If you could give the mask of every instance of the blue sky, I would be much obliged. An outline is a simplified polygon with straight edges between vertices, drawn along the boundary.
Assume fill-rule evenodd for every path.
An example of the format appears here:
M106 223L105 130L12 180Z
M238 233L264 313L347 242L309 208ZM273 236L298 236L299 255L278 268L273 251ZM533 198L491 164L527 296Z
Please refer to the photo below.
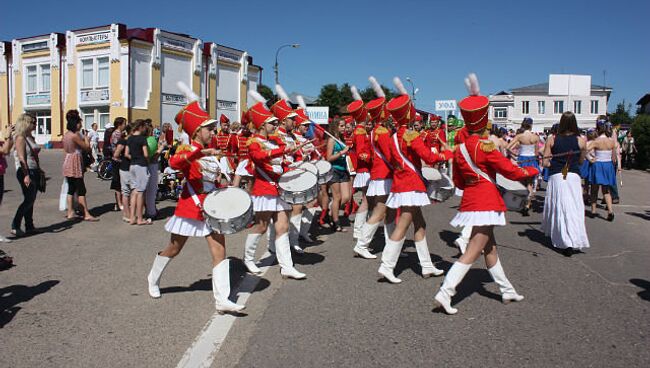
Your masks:
M415 1L409 0L375 1L307 1L182 1L116 0L96 1L6 1L0 12L0 39L5 40L118 22L134 28L157 27L249 51L257 65L264 66L264 84L273 85L273 66L276 47L288 43L301 43L300 49L284 49L280 56L280 80L286 90L316 96L322 84L349 82L363 88L367 86L367 77L374 74L382 84L391 85L392 76L411 77L419 91L417 97L418 107L432 112L435 99L458 99L466 95L462 79L470 72L477 72L484 94L547 81L548 73L592 74L594 83L601 84L606 69L606 83L614 89L609 106L610 111L623 99L634 104L643 94L650 92L650 51L647 26L650 0L536 1Z

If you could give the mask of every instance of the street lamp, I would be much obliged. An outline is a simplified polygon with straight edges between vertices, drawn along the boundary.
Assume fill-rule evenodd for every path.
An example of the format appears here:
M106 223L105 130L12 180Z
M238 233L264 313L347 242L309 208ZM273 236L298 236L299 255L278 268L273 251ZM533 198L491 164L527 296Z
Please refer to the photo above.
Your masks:
M411 85L411 93L413 101L414 106L415 105L416 97L417 92L418 94L419 88L415 88L414 84L410 77L406 77L406 81Z
M280 50L287 47L298 48L300 47L300 44L288 44L280 46L276 51L275 60L274 70L275 74L275 83L279 85L279 70L278 57Z

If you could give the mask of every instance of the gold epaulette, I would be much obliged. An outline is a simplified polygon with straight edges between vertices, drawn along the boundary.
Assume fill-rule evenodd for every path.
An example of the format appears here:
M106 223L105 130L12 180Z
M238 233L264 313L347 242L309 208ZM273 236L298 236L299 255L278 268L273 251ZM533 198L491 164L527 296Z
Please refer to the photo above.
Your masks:
M355 129L354 132L355 135L366 135L367 133L367 132L364 127L359 127Z
M417 132L412 130L404 133L403 138L406 143L410 146L411 141L412 141L418 137L419 137L420 134Z
M182 145L180 145L177 147L175 152L178 153L187 152L191 152L193 149L192 145L184 144Z
M380 135L385 134L389 134L389 130L385 127L381 126L382 127L377 128L375 132L375 141L377 141L379 136Z
M479 144L479 148L484 152L488 153L494 151L496 148L496 144L495 146L494 142L487 140L480 140Z
M258 142L258 139L255 137L250 137L246 142L246 146L248 147L252 144Z

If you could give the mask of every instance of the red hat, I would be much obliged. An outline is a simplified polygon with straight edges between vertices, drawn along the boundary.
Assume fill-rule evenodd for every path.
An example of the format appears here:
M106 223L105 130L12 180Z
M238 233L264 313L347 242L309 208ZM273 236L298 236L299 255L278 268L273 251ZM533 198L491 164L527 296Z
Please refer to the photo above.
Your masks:
M347 115L343 117L343 119L346 124L350 124L354 122L357 119L354 119L351 115Z
M404 94L391 99L386 106L386 108L390 113L397 125L402 125L407 124L412 121L415 117L415 110L411 102L410 96L408 94Z
M376 123L382 121L386 117L381 113L384 111L385 101L385 97L380 97L375 99L368 102L365 107L370 115L370 120Z
M222 114L221 115L219 120L221 124L228 123L230 123L230 120L226 115Z
M273 115L266 107L263 102L259 102L254 105L248 110L249 119L253 122L255 128L259 129L266 123L274 121L279 119Z
M295 110L295 111L297 115L295 118L296 122L301 125L302 124L310 124L311 122L309 117L306 112L304 108L300 107Z
M287 118L293 118L297 115L295 111L291 108L286 100L280 98L271 108L272 113L280 120L283 120Z
M485 128L488 122L488 116L489 100L486 96L481 96L478 82L476 74L472 73L464 80L470 94L470 95L459 102L459 107L468 131L473 132L479 131Z
M417 122L421 122L423 119L421 114L417 113L415 115L415 121Z
M193 101L182 108L175 116L175 121L191 138L200 127L212 125L216 123L216 120L211 119L208 113L201 108L198 101Z
M363 100L355 100L347 105L347 111L354 120L359 123L365 122L367 118L368 112L364 106Z
M429 117L429 121L432 122L439 122L441 118L439 118L441 117L435 114L431 114Z

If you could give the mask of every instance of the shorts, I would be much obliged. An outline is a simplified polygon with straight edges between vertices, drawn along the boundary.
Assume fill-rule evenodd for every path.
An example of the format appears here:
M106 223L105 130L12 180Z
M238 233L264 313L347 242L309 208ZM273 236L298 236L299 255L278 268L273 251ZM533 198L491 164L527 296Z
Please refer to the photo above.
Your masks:
M121 185L120 189L123 195L128 196L130 196L132 190L131 183L131 176L130 171L124 170L119 170L119 177L120 185Z
M350 180L350 176L348 172L343 170L333 169L333 176L329 183L340 183L349 182Z
M78 178L72 177L66 177L66 180L68 184L68 190L67 194L70 195L85 196L86 194L86 189L83 177Z
M132 189L138 192L144 192L146 191L149 178L149 171L147 166L131 165L129 170L130 174L130 185Z

